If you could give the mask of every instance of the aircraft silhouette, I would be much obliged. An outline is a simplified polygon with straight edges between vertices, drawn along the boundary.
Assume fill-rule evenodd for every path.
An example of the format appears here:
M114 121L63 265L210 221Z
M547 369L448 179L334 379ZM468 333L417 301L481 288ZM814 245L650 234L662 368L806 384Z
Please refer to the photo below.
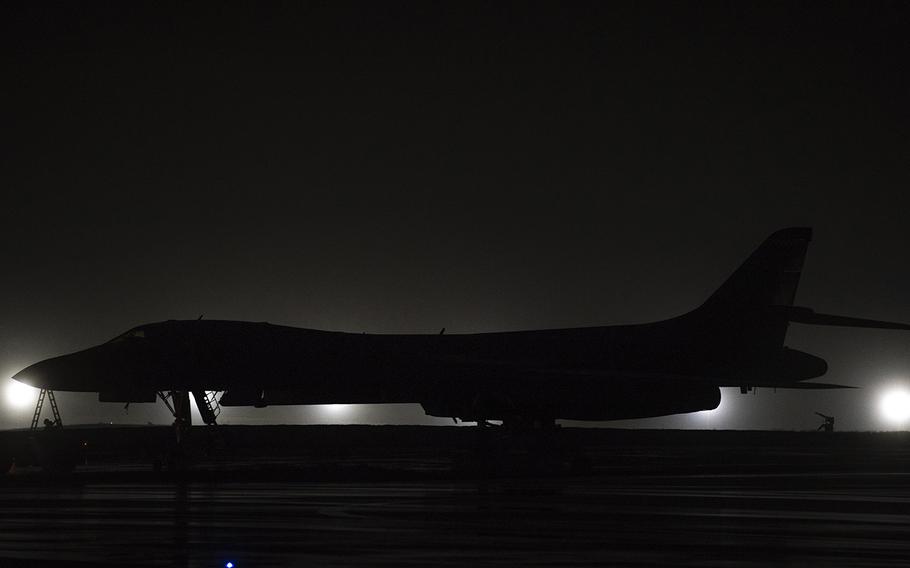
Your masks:
M213 424L219 403L205 393L222 390L221 406L256 406L339 403L420 403L427 414L470 421L502 420L513 424L550 423L557 419L600 421L652 417L714 409L720 404L720 387L821 389L850 387L804 381L824 375L828 367L824 359L783 345L790 322L910 330L910 325L822 314L793 305L811 232L811 228L787 228L771 234L701 307L683 315L655 323L632 325L469 334L383 335L313 330L251 322L192 320L143 324L102 345L33 364L12 378L41 389L98 392L101 402L155 402L159 396L181 422L189 422L189 393L195 396L205 421Z

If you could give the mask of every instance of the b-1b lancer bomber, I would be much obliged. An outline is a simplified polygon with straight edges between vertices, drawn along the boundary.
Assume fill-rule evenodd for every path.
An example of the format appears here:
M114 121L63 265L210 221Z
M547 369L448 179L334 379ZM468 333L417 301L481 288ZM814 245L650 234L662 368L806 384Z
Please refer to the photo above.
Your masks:
M811 234L810 228L788 228L772 233L703 304L685 315L647 324L467 334L405 335L334 332L241 321L168 321L140 325L101 345L34 364L15 375L16 380L44 390L97 392L101 402L144 403L162 399L175 415L177 425L189 425L190 395L194 396L205 422L214 423L219 406L269 406L273 405L419 403L428 415L479 422L497 419L514 426L551 424L558 419L597 421L653 417L714 409L720 404L720 387L814 389L843 388L832 384L805 382L824 375L828 368L823 358L784 346L789 323L909 330L910 325L823 314L793 304ZM216 401L213 392L224 392Z

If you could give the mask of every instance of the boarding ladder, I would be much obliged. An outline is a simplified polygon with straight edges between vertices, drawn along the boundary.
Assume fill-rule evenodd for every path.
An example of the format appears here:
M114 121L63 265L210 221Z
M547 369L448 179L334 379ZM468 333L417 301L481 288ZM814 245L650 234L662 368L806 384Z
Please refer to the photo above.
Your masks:
M197 407L204 423L209 425L213 425L217 424L216 420L222 411L218 400L218 396L219 391L193 391L193 395L197 403Z
M53 391L49 389L40 389L38 399L31 423L30 431L35 431L38 427L39 420L44 406L45 399L49 400L51 407L54 420L53 425L57 427L62 427L63 425Z

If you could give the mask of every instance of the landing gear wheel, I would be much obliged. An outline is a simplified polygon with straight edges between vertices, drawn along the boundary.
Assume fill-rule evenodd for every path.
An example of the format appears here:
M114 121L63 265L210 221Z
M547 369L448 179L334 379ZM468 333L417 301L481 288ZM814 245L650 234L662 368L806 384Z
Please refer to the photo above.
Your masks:
M165 404L175 418L173 423L174 439L174 445L162 456L153 461L153 470L158 471L165 467L172 472L186 470L188 463L187 449L189 445L188 441L190 429L192 425L192 417L190 407L189 391L169 391L167 394L158 391L158 395Z

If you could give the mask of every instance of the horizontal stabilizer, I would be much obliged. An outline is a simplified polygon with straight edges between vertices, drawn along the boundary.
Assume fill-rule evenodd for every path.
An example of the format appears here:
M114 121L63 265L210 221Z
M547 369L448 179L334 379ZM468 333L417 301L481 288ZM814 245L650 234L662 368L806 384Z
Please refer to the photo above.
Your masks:
M800 382L801 381L766 379L764 380L722 379L717 379L712 382L720 387L756 387L780 389L815 390L846 389L854 389L859 387L826 383Z
M818 390L841 389L854 389L859 387L826 383L819 383L797 382L796 383L778 384L771 385L772 388L798 389L809 390ZM763 385L754 385L758 387Z
M806 308L792 308L789 311L789 321L797 323L816 325L837 326L880 329L905 330L910 330L910 324L852 317L817 313L810 309Z

